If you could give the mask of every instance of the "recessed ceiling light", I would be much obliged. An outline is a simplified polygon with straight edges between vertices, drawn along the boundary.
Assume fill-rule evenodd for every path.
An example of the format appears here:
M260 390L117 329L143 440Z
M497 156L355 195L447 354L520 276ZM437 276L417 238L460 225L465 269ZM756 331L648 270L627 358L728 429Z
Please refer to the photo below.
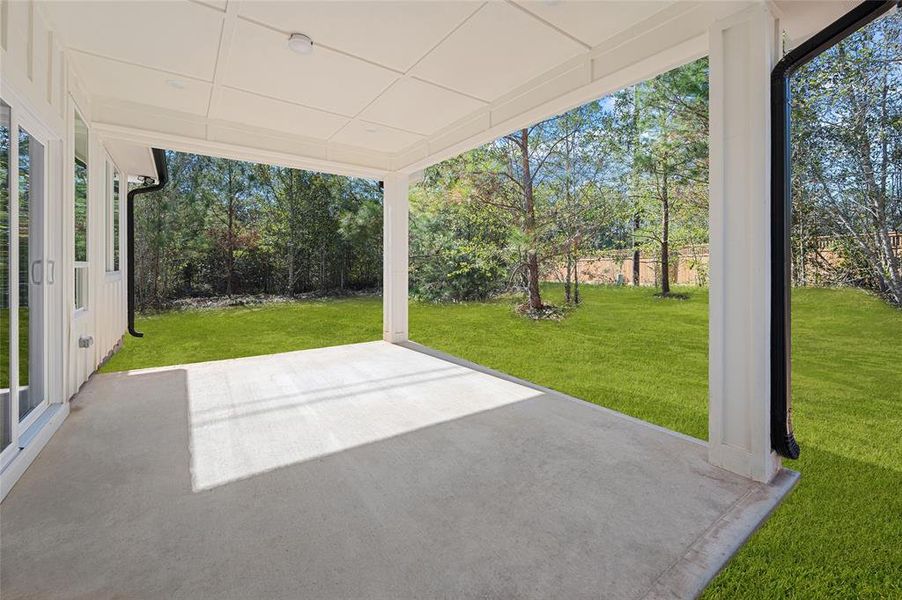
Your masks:
M293 51L299 54L311 54L313 47L313 40L307 35L299 33L292 33L289 38L288 43L288 47Z
M186 88L185 82L175 79L170 79L166 81L167 85L175 89L181 90Z

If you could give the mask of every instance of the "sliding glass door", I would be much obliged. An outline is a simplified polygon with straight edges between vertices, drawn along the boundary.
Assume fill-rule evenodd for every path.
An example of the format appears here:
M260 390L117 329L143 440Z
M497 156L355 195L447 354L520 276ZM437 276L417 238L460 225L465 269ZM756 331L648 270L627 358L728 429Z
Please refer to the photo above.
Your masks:
M26 129L19 127L18 248L18 286L19 290L18 307L18 354L19 420L25 422L35 410L45 404L43 358L44 353L43 340L44 257L43 215L44 201L44 147Z
M18 448L21 436L34 422L47 404L45 390L44 305L46 285L52 282L52 272L48 273L44 254L45 242L44 230L46 186L45 144L29 131L27 121L17 115L15 107L0 100L0 443L0 468Z

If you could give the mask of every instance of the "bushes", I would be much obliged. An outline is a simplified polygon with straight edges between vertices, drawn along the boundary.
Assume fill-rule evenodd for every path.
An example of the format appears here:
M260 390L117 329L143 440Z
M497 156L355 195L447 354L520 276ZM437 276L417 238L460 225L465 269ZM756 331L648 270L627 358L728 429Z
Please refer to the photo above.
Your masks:
M414 297L431 301L466 301L487 299L505 288L512 268L507 247L509 232L504 220L496 213L484 206L460 196L453 187L444 192L434 188L416 187L411 194L410 280L411 293Z

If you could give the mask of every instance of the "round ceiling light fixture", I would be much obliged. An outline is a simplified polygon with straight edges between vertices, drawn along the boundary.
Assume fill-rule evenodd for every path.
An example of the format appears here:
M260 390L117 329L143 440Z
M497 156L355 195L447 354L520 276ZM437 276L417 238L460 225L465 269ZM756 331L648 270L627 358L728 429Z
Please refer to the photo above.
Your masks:
M307 35L299 33L292 33L289 38L288 43L289 48L296 53L301 54L311 54L313 47L313 40Z

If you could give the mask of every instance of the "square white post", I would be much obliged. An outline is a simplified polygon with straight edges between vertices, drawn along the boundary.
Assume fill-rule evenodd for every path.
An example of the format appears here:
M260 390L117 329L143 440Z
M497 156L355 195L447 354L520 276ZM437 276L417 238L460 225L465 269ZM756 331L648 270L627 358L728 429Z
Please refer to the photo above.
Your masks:
M758 481L769 481L780 467L779 458L771 451L770 430L770 190L770 73L778 58L779 42L777 23L764 1L710 27L710 283L709 336L709 462Z
M386 175L383 182L383 339L394 344L408 340L408 253L409 175L401 173L394 172Z

